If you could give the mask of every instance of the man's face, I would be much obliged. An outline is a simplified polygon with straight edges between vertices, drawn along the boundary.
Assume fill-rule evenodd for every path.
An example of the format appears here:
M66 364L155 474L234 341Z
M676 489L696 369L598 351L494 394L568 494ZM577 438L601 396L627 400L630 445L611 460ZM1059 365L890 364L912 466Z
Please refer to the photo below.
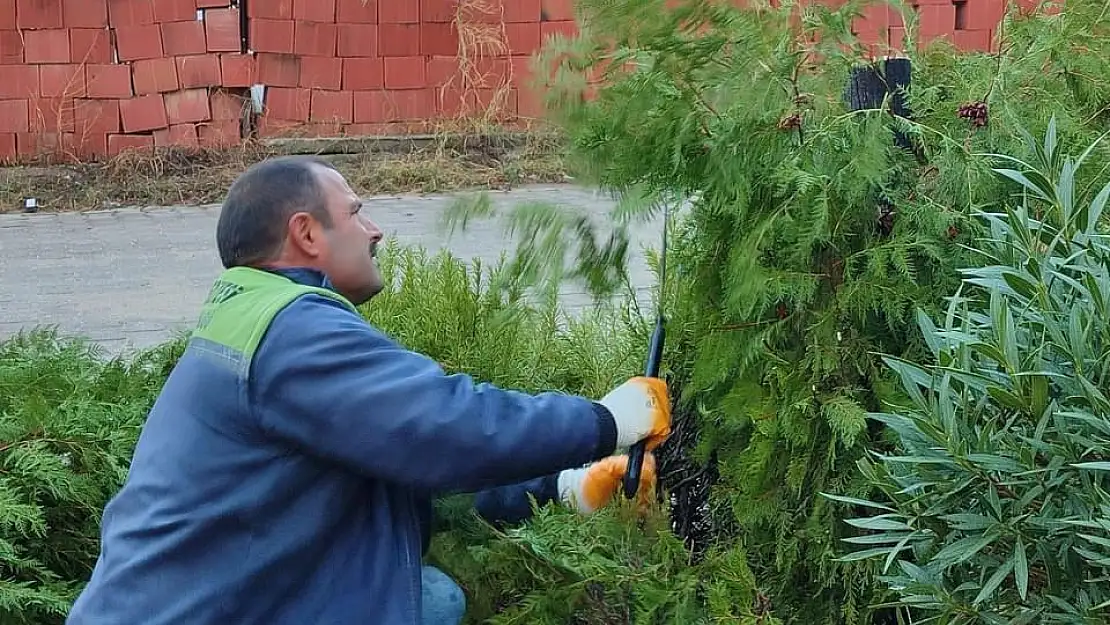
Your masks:
M382 231L362 213L362 201L353 191L340 173L320 167L318 176L332 222L331 227L323 231L326 245L320 258L322 269L337 290L356 305L366 302L383 289L383 281L376 263L377 246L383 237Z

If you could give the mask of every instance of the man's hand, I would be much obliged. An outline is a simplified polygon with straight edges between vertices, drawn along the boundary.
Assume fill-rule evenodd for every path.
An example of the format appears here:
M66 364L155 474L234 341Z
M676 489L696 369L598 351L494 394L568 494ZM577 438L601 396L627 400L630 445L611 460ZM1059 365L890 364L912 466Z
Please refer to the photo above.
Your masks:
M667 384L662 379L646 377L634 377L610 392L598 402L607 408L614 418L617 428L617 449L627 448L646 439L646 449L650 451L657 447L669 437L671 430L671 407Z
M590 514L608 504L620 487L628 466L629 456L622 455L608 457L582 468L561 471L558 477L559 495L564 504L576 509L583 514ZM648 504L654 493L656 477L656 467L653 453L645 454L637 500L641 506Z

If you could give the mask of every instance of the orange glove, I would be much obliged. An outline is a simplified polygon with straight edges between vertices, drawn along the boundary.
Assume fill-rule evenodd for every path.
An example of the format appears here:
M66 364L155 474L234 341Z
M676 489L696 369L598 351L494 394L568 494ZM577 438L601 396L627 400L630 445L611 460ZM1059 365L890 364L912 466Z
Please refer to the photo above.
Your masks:
M562 471L558 477L558 488L561 500L567 505L576 509L583 514L590 514L607 505L620 488L628 466L628 455L620 455L605 458L581 468ZM653 495L656 479L656 466L653 454L645 454L640 484L637 494L638 503L645 506Z
M606 407L614 418L617 428L617 449L629 448L642 440L646 440L646 449L650 451L656 448L668 438L671 432L671 405L666 382L661 379L641 376L632 378L603 397L598 403Z

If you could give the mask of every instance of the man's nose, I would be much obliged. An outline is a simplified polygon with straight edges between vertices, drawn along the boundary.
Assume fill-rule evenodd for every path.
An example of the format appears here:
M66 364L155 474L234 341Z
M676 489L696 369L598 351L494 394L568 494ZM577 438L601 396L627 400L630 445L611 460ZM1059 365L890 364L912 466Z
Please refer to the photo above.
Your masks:
M384 234L377 224L370 220L364 218L365 226L368 234L371 241L377 243L384 237Z

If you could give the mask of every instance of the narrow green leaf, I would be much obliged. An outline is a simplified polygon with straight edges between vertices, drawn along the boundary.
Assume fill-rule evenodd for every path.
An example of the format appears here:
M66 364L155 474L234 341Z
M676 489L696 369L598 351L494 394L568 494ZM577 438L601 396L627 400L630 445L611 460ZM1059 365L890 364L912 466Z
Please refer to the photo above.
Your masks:
M1027 299L1033 299L1036 295L1037 287L1035 283L1024 276L1011 271L1007 271L1002 274L1004 282L1014 291Z
M917 406L924 408L928 407L920 388L932 388L932 377L922 368L904 360L888 356L881 358L887 366L893 370L900 376L903 387Z
M906 464L937 464L942 465L955 466L955 462L951 458L938 456L886 456L879 456L887 462Z
M1049 391L1049 384L1048 377L1044 375L1034 374L1031 377L1031 384L1029 385L1031 404L1030 415L1042 415L1048 406L1050 400Z
M1029 489L1017 502L1017 509L1024 509L1033 502L1033 500L1040 496L1044 491L1044 487L1038 484Z
M1009 473L1017 473L1026 470L1024 466L1012 459L991 454L968 454L967 459L979 465L983 468L989 471L995 471Z
M1007 161L1015 164L1021 166L1021 169L1027 170L1032 169L1032 165L1021 159L1011 155L996 153L991 153L976 153L975 155L991 159L995 159Z
M1082 385L1087 397L1096 411L1105 414L1110 413L1110 402L1101 391L1082 374L1077 373L1074 378Z
M1091 551L1077 546L1072 549L1089 562L1089 564L1097 566L1106 566L1110 567L1110 558L1102 554Z
M884 563L882 571L886 573L890 568L898 554L902 551L907 548L907 544L911 538L915 535L911 533L898 543L895 547L888 555Z
M996 516L1000 518L1002 517L1001 505L997 491L993 484L987 490L986 497L988 502L991 506Z
M1110 539L1105 538L1091 535L1087 534L1080 533L1078 536L1093 543L1097 544L1101 546L1110 548Z
M1063 163L1059 176L1059 179L1056 186L1056 194L1057 202L1063 213L1063 224L1065 224L1065 229L1069 229L1074 223L1075 218L1074 193L1074 178L1075 174L1074 163L1069 159Z
M1044 191L1027 178L1025 174L1012 169L1000 168L995 168L994 171L1018 183L1035 196L1046 201L1051 201L1052 198Z
M1069 466L1087 470L1110 471L1110 462L1100 461L1101 462L1096 462L1074 463Z
M991 533L982 535L965 537L954 542L941 549L931 560L946 569L951 566L964 562L992 543L996 539Z
M1021 359L1018 349L1018 339L1016 328L1016 323L1008 302L1003 301L1003 322L1005 327L1005 331L1004 335L999 337L999 347L1003 348L1007 358L1007 369L1011 374L1019 370ZM998 327L994 330L998 333Z
M1100 282L1096 280L1093 275L1086 273L1081 278L1089 293L1097 311L1100 317L1105 317L1106 313L1106 298ZM1106 189L1110 189L1109 184Z
M845 522L857 528L881 531L913 531L912 527L903 522L892 519L885 515L882 516L858 519L847 519Z
M926 342L930 350L935 358L939 355L942 346L938 335L938 331L934 323L922 309L916 310L916 319L920 334Z
M1054 113L1050 119L1046 132L1044 142L1044 153L1047 160L1051 163L1054 159L1056 153L1057 141L1057 121Z
M984 515L968 513L961 513L941 516L942 519L949 522L954 529L965 531L972 531L985 529L997 523L995 519Z
M1023 542L1019 537L1015 545L1014 557L1013 555L1015 580L1018 590L1020 596L1023 601L1027 599L1028 587L1028 566L1025 548Z
M997 348L993 345L983 342L976 341L969 344L972 349L983 354L1002 365L1005 366L1006 362L1006 358L1002 351Z
M994 573L983 587L972 603L977 606L993 595L1002 582L1010 573L1013 569L1014 565L1014 561L1011 557L1001 566Z
M897 543L910 536L914 536L915 532L909 533L888 533L872 535L849 537L841 539L842 541L850 544L871 545L889 544L892 545Z
M834 495L822 492L821 496L834 501L848 504L880 509L890 512L895 512L895 510L887 506L874 502L866 500L844 496Z
M1089 332L1091 328L1090 324L1084 321L1085 312L1079 307L1074 305L1069 312L1068 317L1068 333L1071 359L1075 362L1084 362L1088 360L1088 350L1091 343Z
M852 552L843 556L837 558L833 561L842 562L852 562L886 555L892 551L896 554L895 548L889 547L880 547Z
M1104 434L1110 435L1110 418L1103 416L1096 416L1086 412L1058 411L1058 416L1079 421L1098 430Z
M899 561L899 565L905 574L916 582L921 583L925 583L929 582L931 577L924 569L917 565L907 561Z
M1019 411L1024 411L1027 407L1024 401L1018 396L1000 387L995 386L986 389L991 398L1008 408Z
M1094 233L1098 232L1098 223L1110 198L1110 183L1107 183L1100 191L1091 203L1090 207L1088 208L1086 230L1090 233Z

